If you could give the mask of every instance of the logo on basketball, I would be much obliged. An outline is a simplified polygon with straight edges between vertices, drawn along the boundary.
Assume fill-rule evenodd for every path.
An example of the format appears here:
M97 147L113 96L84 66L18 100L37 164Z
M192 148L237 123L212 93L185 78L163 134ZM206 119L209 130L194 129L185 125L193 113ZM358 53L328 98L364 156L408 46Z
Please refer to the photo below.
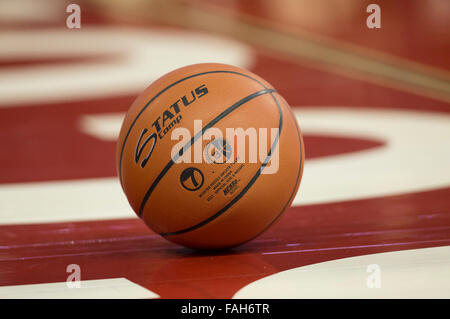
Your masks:
M195 191L201 188L204 182L204 176L202 172L198 169L193 167L189 167L182 172L180 176L180 180L181 184L186 190L191 191Z
M232 154L232 150L230 144L223 139L219 138L214 140L205 146L204 152L205 152L204 156L207 163L217 163L215 164L226 163L230 159Z
M135 151L135 163L138 164L142 154L147 145L147 154L143 160L140 163L141 168L144 168L153 152L158 138L161 139L173 128L181 122L182 116L181 101L185 108L186 107L208 93L208 88L204 84L190 91L190 94L186 94L178 99L164 110L156 119L152 124L154 131L149 135L145 139L141 144L141 142L144 136L150 130L147 128L143 128L137 143Z

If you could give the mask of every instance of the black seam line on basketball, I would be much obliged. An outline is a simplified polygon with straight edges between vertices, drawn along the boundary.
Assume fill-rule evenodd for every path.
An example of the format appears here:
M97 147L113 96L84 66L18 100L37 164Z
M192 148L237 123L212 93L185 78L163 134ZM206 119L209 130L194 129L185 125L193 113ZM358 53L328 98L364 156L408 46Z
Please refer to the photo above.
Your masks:
M214 71L210 71L198 73L185 77L170 84L159 92L149 100L146 104L139 112L132 122L125 136L124 141L122 145L121 150L119 162L119 180L122 185L122 162L124 149L130 133L138 119L151 103L163 93L174 86L186 80L199 76L208 74L221 73L226 73L238 75L246 77L256 82L261 85L265 89L267 88L263 83L256 79L248 75L238 72L234 71L220 70L216 70Z
M279 127L277 135L267 155L265 160L261 166L257 171L250 181L238 195L224 207L216 213L205 220L197 224L185 229L177 231L164 233L160 233L160 235L165 237L170 236L186 233L192 231L201 227L207 224L220 216L224 213L239 200L241 199L254 184L261 174L264 168L269 160L270 160L272 152L278 143L282 128L283 122L283 114L280 106L278 102L272 93L276 91L269 92L275 101L280 115L279 123Z
M249 101L259 96L269 93L276 92L272 89L266 89L254 93L250 95L245 97L232 105L225 110L203 127L201 131L197 132L191 140L184 145L182 149L184 152L191 147L195 141L203 135L205 131L212 127L218 122L225 117L235 110ZM174 165L176 160L181 156L179 151L169 162L163 169L154 181L144 196L139 209L138 216L141 217L145 206L150 196L154 189L170 168Z
M302 140L300 134L300 129L297 134L300 147L300 157L298 171L296 181L294 185L294 188L287 202L286 203L274 219L261 231L256 235L248 240L247 241L247 242L252 240L260 235L266 231L269 227L275 223L285 210L292 199L296 194L296 187L295 187L299 181L301 175L302 169L302 154L303 156L302 147ZM296 121L295 116L294 116L294 120ZM294 125L295 123L297 127L297 125L295 122ZM294 115L293 113L291 114Z

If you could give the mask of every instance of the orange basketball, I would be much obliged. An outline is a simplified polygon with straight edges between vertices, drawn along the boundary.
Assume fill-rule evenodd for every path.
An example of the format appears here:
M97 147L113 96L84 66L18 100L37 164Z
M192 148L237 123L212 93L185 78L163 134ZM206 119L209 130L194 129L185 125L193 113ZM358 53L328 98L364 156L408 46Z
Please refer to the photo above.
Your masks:
M275 222L290 205L298 189L303 171L304 147L301 132L288 104L269 83L247 70L224 64L205 63L187 66L168 73L154 82L134 101L123 122L117 145L117 169L121 184L130 204L139 217L154 231L172 242L198 249L211 249L231 247L241 244L259 235Z

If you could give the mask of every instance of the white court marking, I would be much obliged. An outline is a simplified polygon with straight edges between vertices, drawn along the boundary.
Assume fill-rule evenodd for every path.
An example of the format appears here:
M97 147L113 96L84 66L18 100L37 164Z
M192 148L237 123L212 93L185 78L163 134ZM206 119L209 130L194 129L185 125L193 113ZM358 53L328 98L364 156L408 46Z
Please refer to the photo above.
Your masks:
M294 111L305 134L311 133L341 136L371 138L387 142L386 146L357 152L314 159L306 161L302 183L293 205L301 205L360 199L436 189L450 186L450 115L401 110L329 108L301 108ZM135 217L116 178L100 178L84 180L12 184L0 185L0 224L8 224L96 220ZM124 114L85 115L80 121L80 130L104 140L116 140Z
M159 295L147 289L124 278L113 278L111 279L89 280L79 282L80 288L69 288L66 282L9 286L0 286L0 299L145 299L159 298Z
M0 59L14 57L14 59L78 57L85 57L95 55L115 55L117 59L91 63L52 65L36 65L29 67L0 69L0 107L8 107L24 104L46 103L58 101L130 94L137 94L159 77L179 67L195 63L218 62L249 68L253 65L253 54L250 48L240 43L214 36L185 31L141 30L130 28L83 27L81 30L71 31L64 28L59 29L11 30L0 32Z
M8 184L0 185L0 224L23 224L77 221L90 221L123 218L138 218L132 210L122 190L118 178L97 178L93 179L43 182L34 183Z
M247 298L254 299L262 298L303 299L310 299L329 298L333 299L398 298L450 298L450 246L426 248L374 254L334 260L296 268L280 272L263 278L251 283L238 291L233 297L237 299Z
M59 21L62 13L65 13L66 5L64 2L56 0L2 0L0 3L0 20L4 24L8 23L17 24L23 23L27 24L35 22L39 22L54 23Z
M307 134L325 134L333 136L361 137L385 142L386 146L362 151L315 159L306 162L299 192L294 200L293 205L313 204L393 195L405 193L423 191L450 186L450 115L404 110L355 109L337 108L301 108L294 111L302 130Z

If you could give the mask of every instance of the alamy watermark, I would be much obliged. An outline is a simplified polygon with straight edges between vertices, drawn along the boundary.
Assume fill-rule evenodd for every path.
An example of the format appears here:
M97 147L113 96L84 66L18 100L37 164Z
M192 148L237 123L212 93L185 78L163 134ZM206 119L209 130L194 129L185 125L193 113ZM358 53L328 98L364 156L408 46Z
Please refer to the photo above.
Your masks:
M374 28L378 29L381 28L381 9L379 5L377 4L369 4L366 9L367 13L372 13L367 17L366 22L366 24L369 29L374 29Z
M77 4L69 4L66 8L66 13L70 13L66 19L66 24L67 28L72 29L80 29L81 27L81 9L79 5Z
M69 275L66 280L66 284L68 288L81 288L81 269L79 265L77 264L71 264L66 267L66 272L70 274Z
M371 274L367 277L366 284L368 288L381 288L381 269L379 265L377 264L371 264L367 266L366 271L367 272Z
M179 141L172 147L171 154L171 158L174 163L200 163L205 162L211 164L238 163L257 163L258 159L265 167L261 174L273 174L277 172L279 167L279 149L278 145L279 133L279 128L259 128L250 127L244 130L243 128L226 128L224 133L221 129L214 127L209 128L201 134L199 133L193 137L188 129L183 127L180 127L173 130L171 136L172 140ZM202 120L194 120L194 132L202 132ZM203 149L202 145L202 141L210 141Z

